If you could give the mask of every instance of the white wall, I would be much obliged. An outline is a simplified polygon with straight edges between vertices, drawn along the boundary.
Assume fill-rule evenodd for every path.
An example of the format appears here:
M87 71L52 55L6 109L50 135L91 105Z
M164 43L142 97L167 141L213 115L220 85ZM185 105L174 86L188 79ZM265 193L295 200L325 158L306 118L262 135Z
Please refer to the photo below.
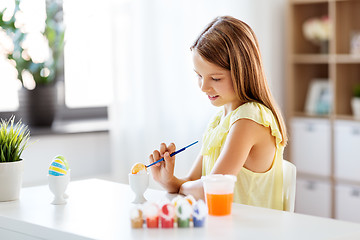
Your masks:
M281 109L285 112L285 86L286 82L284 78L285 76L285 64L284 59L286 47L285 38L285 20L287 0L254 0L252 8L253 24L253 29L257 35L261 51L266 74L271 90Z
M83 178L106 175L110 175L110 143L109 134L106 132L102 132L98 133L63 134L32 136L31 138L30 145L24 151L22 157L24 160L24 165L23 186L27 186L41 184L47 184L47 179L48 169L53 158L57 155L61 154L68 160L71 171L71 178L76 179Z

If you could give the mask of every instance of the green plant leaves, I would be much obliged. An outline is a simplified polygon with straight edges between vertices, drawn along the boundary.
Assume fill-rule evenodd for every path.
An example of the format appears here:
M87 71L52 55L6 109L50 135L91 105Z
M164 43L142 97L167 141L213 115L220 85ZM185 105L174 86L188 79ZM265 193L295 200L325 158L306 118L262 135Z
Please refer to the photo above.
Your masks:
M356 84L353 88L353 93L354 97L360 97L360 84Z
M27 146L28 142L30 138L30 132L27 126L22 123L20 119L15 125L15 116L12 116L9 120L5 121L6 120L1 119L0 128L0 162L10 162L17 161L21 160L21 155L23 151Z
M45 31L40 33L47 38L49 46L48 46L51 53L48 59L47 59L42 63L34 63L30 55L30 59L23 59L23 42L28 33L24 32L23 29L17 28L15 23L16 21L16 15L20 10L20 0L15 0L15 8L9 21L4 21L3 16L6 9L0 11L0 28L4 30L8 36L12 39L14 47L13 52L6 55L9 60L15 61L18 74L17 78L23 83L22 74L23 70L28 70L32 75L37 85L44 85L54 83L56 76L58 70L62 71L62 60L64 45L64 37L65 29L62 18L63 12L61 2L46 0L46 13L47 15L45 27ZM50 69L50 74L46 76L40 74L44 68Z

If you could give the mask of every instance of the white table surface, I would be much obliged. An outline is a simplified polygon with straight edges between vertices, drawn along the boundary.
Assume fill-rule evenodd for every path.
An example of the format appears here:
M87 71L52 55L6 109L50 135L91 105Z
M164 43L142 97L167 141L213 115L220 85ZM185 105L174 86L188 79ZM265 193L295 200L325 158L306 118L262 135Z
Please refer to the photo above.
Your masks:
M187 239L285 239L360 239L360 224L298 214L237 204L233 204L233 211L231 216L223 217L208 217L204 228L146 229L132 229L130 225L129 210L133 206L131 202L134 196L128 185L95 179L74 181L69 184L67 191L69 197L67 205L50 205L53 197L47 185L26 188L22 188L19 201L0 202L0 239L81 239ZM164 199L174 197L162 191L148 189L145 196L148 200L156 202Z

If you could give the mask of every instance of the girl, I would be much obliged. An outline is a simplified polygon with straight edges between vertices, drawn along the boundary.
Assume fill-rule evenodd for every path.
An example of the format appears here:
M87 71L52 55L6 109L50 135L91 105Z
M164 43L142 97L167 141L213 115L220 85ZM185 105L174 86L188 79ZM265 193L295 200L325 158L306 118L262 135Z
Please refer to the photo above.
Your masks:
M151 168L154 179L158 182L169 192L173 193L190 194L199 199L204 199L203 185L200 176L211 174L231 174L237 177L234 192L234 202L239 203L282 210L283 206L282 196L283 180L282 164L283 156L283 151L287 141L285 125L281 115L270 92L264 73L258 44L255 34L247 24L230 16L216 17L203 31L192 46L194 70L197 74L199 87L207 96L212 105L222 108L210 122L204 135L202 149L187 177L183 178L174 177L174 168L175 156L170 158L170 153L174 152L176 148L173 142L167 146L162 142L159 150L155 150L149 157L151 163L163 157L165 161L157 164Z

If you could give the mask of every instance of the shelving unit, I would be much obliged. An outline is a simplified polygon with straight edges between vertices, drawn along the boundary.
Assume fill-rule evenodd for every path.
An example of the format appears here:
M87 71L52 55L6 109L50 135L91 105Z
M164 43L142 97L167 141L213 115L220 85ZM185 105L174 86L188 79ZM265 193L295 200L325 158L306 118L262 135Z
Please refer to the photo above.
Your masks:
M360 222L360 178L353 177L350 173L348 178L344 173L358 171L360 177L360 155L356 153L360 147L360 120L353 117L351 107L352 89L355 84L360 84L360 55L350 54L350 47L351 35L353 31L360 31L360 0L289 0L288 9L286 76L287 86L287 103L286 116L290 139L288 149L288 159L296 164L298 171L298 185L296 205L295 211L310 214ZM331 92L331 111L327 114L310 114L305 111L306 103L311 83L315 79L327 79ZM302 29L304 22L309 18L328 16L332 24L328 53L320 53L320 47L305 38Z

